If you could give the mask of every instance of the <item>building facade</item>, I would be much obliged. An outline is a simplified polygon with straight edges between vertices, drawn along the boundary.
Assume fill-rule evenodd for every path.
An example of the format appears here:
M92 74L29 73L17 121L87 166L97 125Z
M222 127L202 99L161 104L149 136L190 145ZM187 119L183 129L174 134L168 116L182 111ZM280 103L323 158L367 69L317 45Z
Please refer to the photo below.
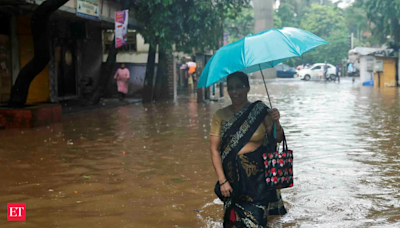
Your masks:
M48 35L51 60L47 66L32 82L30 86L27 103L50 102L58 102L64 100L83 98L91 92L99 77L104 55L104 31L114 29L114 18L115 12L121 10L121 3L116 0L70 0L51 15L49 24ZM0 18L2 22L0 29L0 47L2 51L1 64L1 74L7 76L1 77L0 86L0 102L7 102L12 85L15 81L20 71L32 58L34 54L30 23L30 15L44 0L6 0L1 2ZM131 14L128 21L129 29L137 29L138 25Z

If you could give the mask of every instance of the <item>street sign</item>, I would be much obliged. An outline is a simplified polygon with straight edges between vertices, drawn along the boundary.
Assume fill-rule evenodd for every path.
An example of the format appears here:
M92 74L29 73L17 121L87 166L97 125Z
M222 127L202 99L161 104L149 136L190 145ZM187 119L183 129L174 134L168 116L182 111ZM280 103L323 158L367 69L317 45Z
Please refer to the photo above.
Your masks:
M76 7L77 16L83 17L89 19L95 20L99 20L100 13L99 9L99 5L98 0L77 0L77 9Z

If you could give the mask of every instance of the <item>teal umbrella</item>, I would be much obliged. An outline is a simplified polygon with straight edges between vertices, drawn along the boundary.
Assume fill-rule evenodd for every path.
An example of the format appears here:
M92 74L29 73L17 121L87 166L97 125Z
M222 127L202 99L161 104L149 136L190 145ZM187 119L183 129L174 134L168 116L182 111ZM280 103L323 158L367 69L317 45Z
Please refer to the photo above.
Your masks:
M324 44L329 44L325 40L311 33L297 28L286 27L281 29L270 29L254 35L250 35L236 42L224 46L217 51L207 63L199 79L197 88L207 87L215 83L224 81L228 75L237 71L241 71L245 73L251 73L260 70L262 73L262 69L271 68L284 61L293 57L297 57ZM264 82L271 108L272 106L265 81L264 75L262 74Z
M254 35L250 35L236 42L224 46L217 51L207 63L199 79L197 88L207 87L215 83L224 81L225 77L232 73L239 71L246 73L251 73L262 69L271 68L288 59L299 56L315 48L328 42L313 34L297 28L286 27L281 29L271 29Z

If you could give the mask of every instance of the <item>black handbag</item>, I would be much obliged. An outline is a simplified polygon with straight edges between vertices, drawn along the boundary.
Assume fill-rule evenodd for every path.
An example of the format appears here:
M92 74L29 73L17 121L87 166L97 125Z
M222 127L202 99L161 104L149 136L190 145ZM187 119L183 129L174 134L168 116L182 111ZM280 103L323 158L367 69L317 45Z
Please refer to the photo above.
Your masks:
M283 132L283 146L282 151L279 151L279 147L274 148L274 150L270 150L263 154L265 169L265 178L267 185L271 188L279 189L291 187L293 186L293 151L288 149L286 138Z

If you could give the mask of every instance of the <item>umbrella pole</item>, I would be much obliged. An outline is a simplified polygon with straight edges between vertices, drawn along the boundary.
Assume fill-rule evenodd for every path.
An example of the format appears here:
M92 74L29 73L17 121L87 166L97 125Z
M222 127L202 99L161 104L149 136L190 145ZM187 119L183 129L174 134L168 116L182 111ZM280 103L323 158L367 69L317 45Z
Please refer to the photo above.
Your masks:
M272 105L271 101L267 87L264 75L263 76L263 72L261 68L261 67L260 63L259 66L262 76L265 87L269 101L270 105L270 109L272 110ZM276 129L276 122L274 122L274 124L273 135L275 139L277 138Z
M261 65L259 64L260 71L262 75L263 80L267 94L269 100L270 106L271 110L272 109L272 105L268 91L266 84L265 78L263 74L263 72L261 68Z

